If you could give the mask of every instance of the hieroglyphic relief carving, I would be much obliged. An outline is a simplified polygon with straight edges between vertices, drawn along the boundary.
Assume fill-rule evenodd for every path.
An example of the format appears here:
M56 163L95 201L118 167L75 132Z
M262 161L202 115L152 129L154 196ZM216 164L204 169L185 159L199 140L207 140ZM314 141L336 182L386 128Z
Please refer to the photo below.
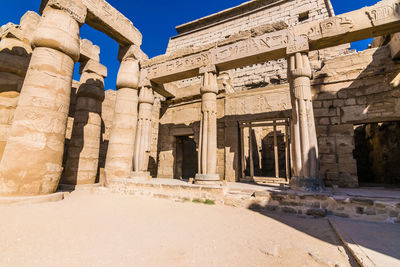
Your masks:
M229 45L218 47L212 50L212 63L216 64L224 62L238 58L245 56L243 55L256 54L262 52L266 52L285 47L288 41L287 31L285 30L278 33L269 33L249 39L243 40Z
M371 21L374 26L385 24L392 21L393 17L400 18L400 4L399 2L395 2L390 4L390 3L382 5L378 5L373 7L367 11L366 12Z
M148 78L156 77L169 72L177 72L184 71L191 68L196 67L200 68L201 67L210 64L210 53L207 51L202 53L187 56L180 58L167 62L155 65L148 68L147 69Z
M324 38L326 37L330 37L349 32L354 26L354 24L351 18L343 17L332 17L320 23L322 37Z

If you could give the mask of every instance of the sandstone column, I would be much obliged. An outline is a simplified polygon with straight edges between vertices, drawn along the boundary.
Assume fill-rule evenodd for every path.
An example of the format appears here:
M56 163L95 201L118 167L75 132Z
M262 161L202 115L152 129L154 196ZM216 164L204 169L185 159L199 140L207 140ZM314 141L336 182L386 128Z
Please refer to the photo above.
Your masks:
M292 166L293 171L290 183L292 188L302 189L314 191L323 189L323 181L318 178L318 147L313 110L311 89L310 85L311 69L307 51L300 51L288 56L288 74L290 85L292 108L291 130Z
M57 188L62 170L62 162L67 121L74 64L79 58L80 51L79 44L79 32L80 24L84 23L86 15L86 8L79 0L69 1L62 1L50 0L44 11L37 30L33 38L34 49L25 80L21 92L9 136L0 166L0 195L7 196L24 196L54 193Z
M151 147L152 127L152 112L154 101L154 96L152 87L150 81L146 80L141 82L141 87L139 97L139 112L137 128L135 147L134 162L134 170L133 177L151 178L150 173L148 170L148 165Z
M0 120L0 160L2 157L3 153L8 137L9 132L13 119L19 96L22 86L30 61L32 50L31 46L32 34L39 22L40 16L33 12L27 12L21 19L20 26L9 23L3 27L5 31L0 34Z
M96 179L98 168L101 132L101 116L102 102L105 96L104 91L104 79L107 75L107 69L98 62L91 59L81 63L81 75L80 85L77 91L77 98L75 110L74 122L71 139L69 146L65 172L61 182L65 184L79 185L84 184L94 184Z
M105 172L107 181L116 178L131 178L134 150L134 143L136 134L138 101L139 67L139 60L129 50L121 57L121 64L117 78L117 95L115 105L115 110L106 159ZM127 51L120 47L120 51L122 50Z
M217 73L215 66L210 67L205 67L200 69L200 74L203 74L201 88L200 90L202 97L201 115L199 145L199 163L198 168L199 172L195 177L195 182L200 184L217 183L220 179L219 175L216 172L217 146L217 118L216 97L218 92Z

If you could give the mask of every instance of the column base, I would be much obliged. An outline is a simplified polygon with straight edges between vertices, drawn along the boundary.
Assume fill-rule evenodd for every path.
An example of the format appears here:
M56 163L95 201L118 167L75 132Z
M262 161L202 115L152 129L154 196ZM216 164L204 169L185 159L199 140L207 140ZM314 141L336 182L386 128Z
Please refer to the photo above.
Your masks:
M64 199L64 193L62 192L56 192L56 193L44 195L35 196L31 196L11 197L0 197L0 206L19 205L30 204L34 204L48 202L60 201Z
M131 177L133 179L137 179L148 180L152 179L152 175L151 177L150 172L132 172Z
M310 178L292 177L289 182L290 186L291 189L295 190L311 192L318 192L325 191L325 187L324 182L322 179L316 178Z
M218 185L218 184L222 185L222 182L218 174L196 174L194 182L195 184L208 185Z
M59 184L58 189L62 191L66 191L83 190L92 190L90 189L101 187L101 184L99 183L96 183L92 184L81 184L77 185L63 184Z

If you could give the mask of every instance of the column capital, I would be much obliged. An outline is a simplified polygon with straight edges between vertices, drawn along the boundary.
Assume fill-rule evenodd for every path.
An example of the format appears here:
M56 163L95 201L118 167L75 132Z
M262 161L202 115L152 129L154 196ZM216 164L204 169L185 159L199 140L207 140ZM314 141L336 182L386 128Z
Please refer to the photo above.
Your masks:
M293 55L288 56L288 76L291 78L304 77L311 78L312 73L308 55L308 53L302 52L298 52Z
M215 73L215 74L217 73L217 69L215 65L207 65L209 66L204 66L200 68L199 67L199 72L200 76L201 74L210 73Z
M136 89L137 90L139 86L139 78L140 74L139 61L135 59L131 58L128 58L121 62L121 63L119 71L118 71L116 87L117 89L126 88Z
M147 85L141 86L139 94L139 103L147 103L153 105L155 100L152 87Z
M217 77L216 72L205 72L204 75L203 73L202 82L200 90L201 94L208 93L213 93L217 94L219 90L218 87Z

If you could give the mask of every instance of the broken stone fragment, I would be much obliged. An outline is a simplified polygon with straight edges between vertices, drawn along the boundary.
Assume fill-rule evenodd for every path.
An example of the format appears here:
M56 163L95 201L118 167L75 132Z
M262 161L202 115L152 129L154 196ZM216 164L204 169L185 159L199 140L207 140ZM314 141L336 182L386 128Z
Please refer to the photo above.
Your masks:
M100 51L100 47L96 45L93 45L93 44L90 40L86 39L81 39L80 42L80 61L82 62L91 59L97 62L100 62L100 56L99 58Z

